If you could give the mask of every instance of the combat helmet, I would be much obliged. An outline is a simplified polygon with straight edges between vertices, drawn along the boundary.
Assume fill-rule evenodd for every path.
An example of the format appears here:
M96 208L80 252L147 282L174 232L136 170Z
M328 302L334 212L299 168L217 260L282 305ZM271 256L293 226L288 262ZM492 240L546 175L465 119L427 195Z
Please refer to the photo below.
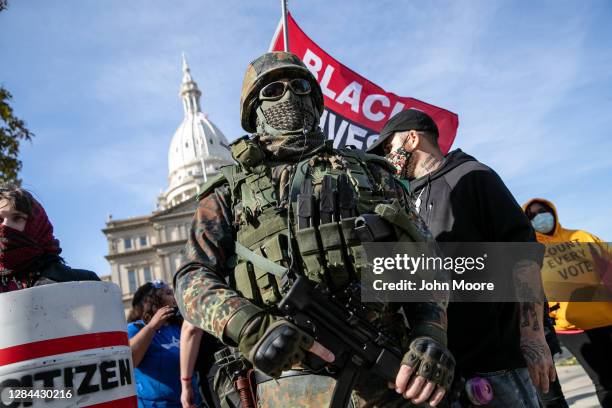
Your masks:
M283 78L293 78L297 77L306 79L310 82L312 90L313 103L320 116L323 113L324 103L321 89L316 79L301 60L294 54L288 52L278 51L265 53L250 63L246 71L242 86L240 114L242 128L248 132L256 132L256 117L255 112L258 100L258 96L261 89L267 84L275 80Z

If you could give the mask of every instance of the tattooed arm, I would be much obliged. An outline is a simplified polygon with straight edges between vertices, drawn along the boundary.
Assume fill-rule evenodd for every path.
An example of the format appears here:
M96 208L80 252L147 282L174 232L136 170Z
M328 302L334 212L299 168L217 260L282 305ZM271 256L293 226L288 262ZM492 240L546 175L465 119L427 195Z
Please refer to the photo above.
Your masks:
M541 291L540 278L540 268L538 264L529 260L518 261L514 268L515 283L520 302L520 316L519 320L521 339L520 343L522 353L526 363L532 380L535 386L540 388L544 393L548 392L550 382L555 381L556 373L551 353L545 338L543 322L544 315Z

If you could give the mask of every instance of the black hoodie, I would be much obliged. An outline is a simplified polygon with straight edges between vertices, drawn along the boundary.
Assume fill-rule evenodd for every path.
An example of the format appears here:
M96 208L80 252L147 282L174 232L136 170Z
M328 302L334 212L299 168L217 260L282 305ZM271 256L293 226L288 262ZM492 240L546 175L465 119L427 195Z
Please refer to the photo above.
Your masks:
M438 241L445 242L535 242L535 235L529 222L522 210L499 176L491 169L460 150L455 150L447 155L441 167L432 173L411 182L410 187L421 215ZM525 367L520 347L519 308L517 303L450 303L448 310L448 335L449 347L457 359L458 367L464 375Z

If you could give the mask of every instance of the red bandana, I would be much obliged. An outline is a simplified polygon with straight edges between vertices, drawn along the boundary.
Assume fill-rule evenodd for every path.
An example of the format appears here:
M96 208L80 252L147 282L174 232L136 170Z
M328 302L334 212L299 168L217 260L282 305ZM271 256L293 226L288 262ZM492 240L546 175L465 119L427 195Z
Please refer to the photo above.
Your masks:
M0 285L0 292L23 288L31 272L36 272L29 269L42 254L59 254L61 250L59 242L53 235L53 228L44 209L35 199L32 204L32 210L27 221L23 232L0 224L0 277L2 281Z

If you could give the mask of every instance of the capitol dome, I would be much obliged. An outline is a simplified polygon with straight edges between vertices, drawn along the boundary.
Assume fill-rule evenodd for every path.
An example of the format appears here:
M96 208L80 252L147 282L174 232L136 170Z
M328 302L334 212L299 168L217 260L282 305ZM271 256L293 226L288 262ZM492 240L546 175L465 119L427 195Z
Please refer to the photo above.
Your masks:
M183 56L183 78L180 90L180 96L182 100L184 109L184 119L175 132L170 145L168 156L169 171L168 175L169 185L167 190L159 197L158 206L163 209L168 208L193 197L197 194L201 185L211 176L216 174L220 166L233 163L228 147L228 141L221 131L213 124L201 110L200 105L200 99L201 93L191 75L185 56Z

